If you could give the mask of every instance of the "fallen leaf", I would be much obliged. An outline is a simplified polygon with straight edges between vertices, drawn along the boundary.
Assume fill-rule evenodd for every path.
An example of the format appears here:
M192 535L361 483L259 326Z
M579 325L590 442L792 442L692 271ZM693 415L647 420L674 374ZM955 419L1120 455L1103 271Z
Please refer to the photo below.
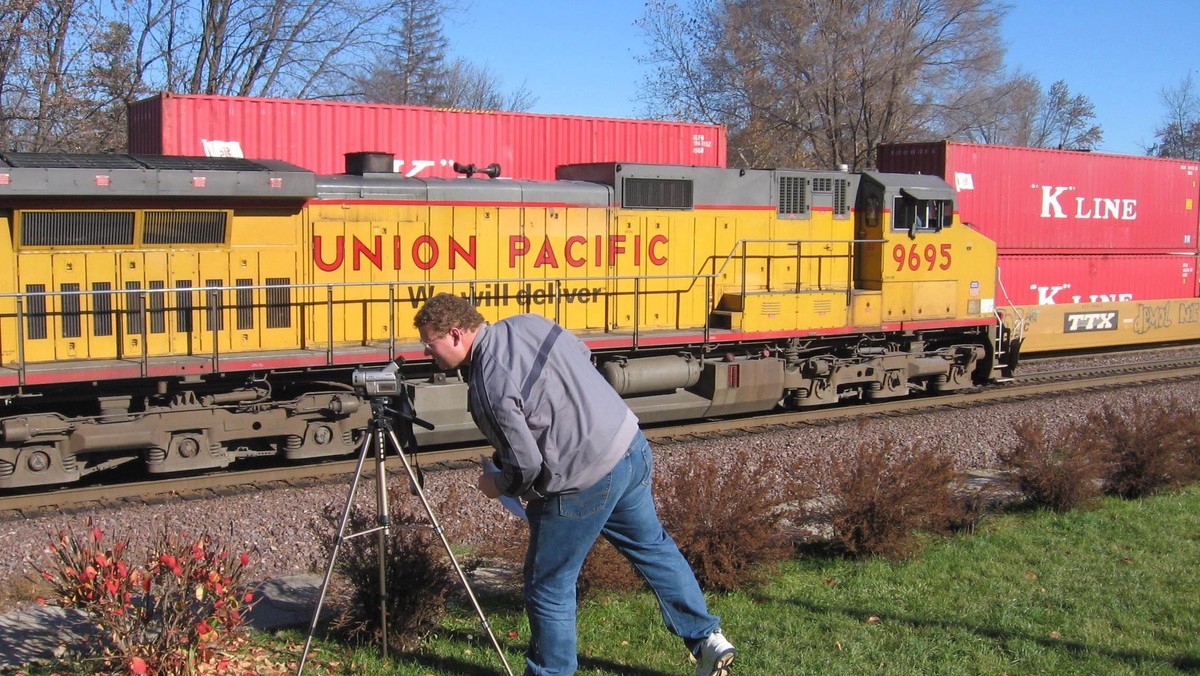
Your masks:
M1054 631L1050 632L1049 637L1053 639L1060 639L1062 636L1061 632L1057 631Z
M1032 571L1026 571L1025 575L1027 579L1034 580L1038 579L1038 576L1036 572Z
M843 650L844 649L842 643L839 641L835 641L835 645L839 651Z
M881 621L881 618L877 616L872 616L867 619L867 623L870 624L877 623Z

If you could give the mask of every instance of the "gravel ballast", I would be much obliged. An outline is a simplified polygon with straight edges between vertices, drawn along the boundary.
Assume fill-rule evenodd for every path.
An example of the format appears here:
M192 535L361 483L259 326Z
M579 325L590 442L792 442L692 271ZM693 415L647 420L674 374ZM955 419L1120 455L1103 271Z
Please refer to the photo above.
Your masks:
M305 488L275 488L248 494L84 510L29 518L11 517L0 522L0 577L10 589L17 578L29 574L45 552L52 536L65 527L86 534L88 518L105 532L105 543L129 539L136 550L164 529L194 533L206 532L221 539L229 551L254 551L251 574L259 580L323 569L324 560L319 546L333 531L321 514L331 507L338 514L346 499L350 477L346 481ZM1015 442L1013 424L1024 419L1044 419L1051 428L1084 419L1088 413L1105 405L1123 405L1136 398L1164 402L1173 396L1183 401L1200 401L1200 382L1184 381L1140 387L1076 394L1035 401L982 405L966 409L939 409L915 414L777 430L712 439L655 444L657 471L661 475L686 462L727 463L742 449L820 463L821 459L874 438L890 438L906 444L917 443L950 455L961 469L985 469L997 466L997 452ZM512 517L495 501L489 500L474 488L478 469L427 472L425 490L437 517L456 544L475 545L499 532L497 525ZM361 500L374 501L374 482L362 482L358 493ZM407 483L397 462L393 461L392 484Z

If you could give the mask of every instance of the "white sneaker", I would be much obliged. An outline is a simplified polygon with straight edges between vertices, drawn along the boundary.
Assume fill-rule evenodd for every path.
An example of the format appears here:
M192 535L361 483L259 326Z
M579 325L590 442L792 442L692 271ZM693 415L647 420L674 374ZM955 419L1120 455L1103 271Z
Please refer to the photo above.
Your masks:
M709 635L701 644L697 656L697 676L728 676L730 672L730 666L733 662L736 655L736 649L719 630Z

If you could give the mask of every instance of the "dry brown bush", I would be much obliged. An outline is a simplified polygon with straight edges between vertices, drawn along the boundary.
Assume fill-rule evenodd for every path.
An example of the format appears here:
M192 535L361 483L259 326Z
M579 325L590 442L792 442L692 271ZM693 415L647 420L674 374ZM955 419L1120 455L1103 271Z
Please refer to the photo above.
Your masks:
M403 492L397 489L389 489L391 534L386 537L387 641L389 649L403 651L414 649L439 623L446 613L445 600L459 581L435 532L431 529L427 515L415 506L406 488ZM336 614L330 625L333 632L354 643L369 643L380 638L380 596L378 538L373 534L343 540L338 552L335 569L337 584L333 585L330 595ZM343 507L331 505L326 508L323 519L313 525L314 532L322 537L322 555L328 560L335 542L327 533L336 531ZM353 510L348 522L346 535L362 532L377 525L376 514Z
M744 450L727 459L698 456L669 476L661 476L656 493L661 520L691 565L702 587L709 590L731 590L761 580L765 565L785 560L793 554L793 539L788 531L789 524L804 518L801 505L815 494L807 466L789 466L769 451L759 456Z
M602 537L595 544L585 560L577 585L577 594L579 598L591 597L606 591L623 591L640 589L645 586L640 576L624 556L610 543Z
M709 590L730 590L762 579L763 565L784 560L792 554L792 539L786 529L790 519L797 518L800 503L812 496L811 483L799 468L785 467L772 455L755 456L744 450L731 459L718 462L714 457L702 458L672 472L655 473L655 495L661 521L691 565L702 587ZM629 562L609 543L601 537L590 552L580 574L577 591L581 598L601 592L642 588L643 582ZM519 566L522 560L527 532L524 538L498 538L479 550L479 557L505 560Z
M830 517L835 548L851 556L882 556L902 559L917 546L917 532L946 532L963 518L963 510L955 490L959 477L950 459L935 452L917 447L903 447L893 440L887 439L873 444L864 443L855 449L833 455L829 471Z
M1000 452L999 458L1004 468L1008 470L1027 505L1048 508L1058 512L1090 506L1101 493L1103 480L1108 472L1104 451L1099 445L1095 430L1088 424L1071 424L1058 431L1048 431L1045 421L1025 419L1016 423L1014 427L1018 441L1011 447Z
M1153 494L1163 489L1180 487L1196 479L1197 467L1195 452L1198 428L1195 419L1195 411L1173 398L1164 403L1135 400L1120 406L1109 405L1089 415L1088 422L1096 432L1097 442L1106 457L1109 472L1104 486L1107 493L1125 498L1137 498Z

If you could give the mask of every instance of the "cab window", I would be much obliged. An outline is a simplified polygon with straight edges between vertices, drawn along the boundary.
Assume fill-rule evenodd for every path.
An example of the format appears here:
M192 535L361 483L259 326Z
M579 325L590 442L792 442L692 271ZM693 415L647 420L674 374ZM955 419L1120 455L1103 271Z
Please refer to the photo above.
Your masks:
M922 232L936 232L950 225L953 213L953 206L950 200L922 200L903 192L894 201L892 227L893 231L907 231L911 233Z

